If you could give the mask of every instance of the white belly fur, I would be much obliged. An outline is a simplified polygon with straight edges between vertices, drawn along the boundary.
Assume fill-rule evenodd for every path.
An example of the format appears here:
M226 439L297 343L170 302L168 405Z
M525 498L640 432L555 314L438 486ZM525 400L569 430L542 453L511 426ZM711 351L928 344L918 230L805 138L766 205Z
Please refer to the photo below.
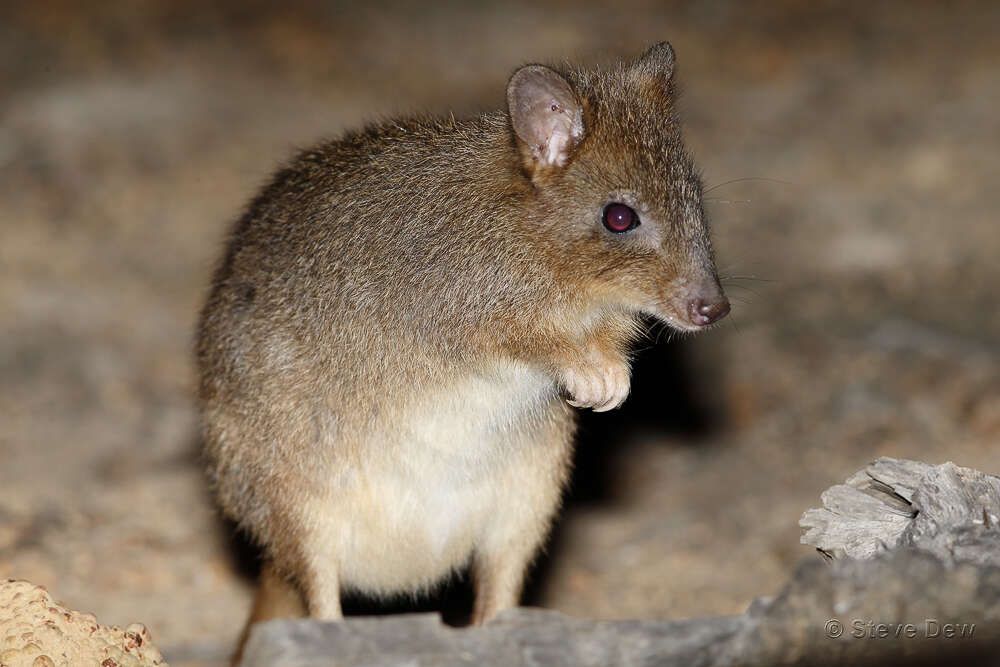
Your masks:
M511 364L488 376L470 377L426 396L392 432L381 434L362 448L366 454L351 481L334 489L310 511L321 547L317 567L323 567L332 560L342 586L379 594L426 589L466 562L510 493L510 480L525 472L512 470L525 465L524 447L530 445L531 425L544 416L554 400L558 400L552 380L539 370Z

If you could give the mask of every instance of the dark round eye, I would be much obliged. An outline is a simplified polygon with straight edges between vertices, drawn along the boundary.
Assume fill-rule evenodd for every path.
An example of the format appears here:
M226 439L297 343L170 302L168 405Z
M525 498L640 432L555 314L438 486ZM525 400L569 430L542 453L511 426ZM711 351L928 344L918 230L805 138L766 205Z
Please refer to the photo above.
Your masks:
M621 203L610 203L605 207L602 218L603 225L610 231L617 234L623 233L631 230L639 226L640 222L638 214L630 207Z

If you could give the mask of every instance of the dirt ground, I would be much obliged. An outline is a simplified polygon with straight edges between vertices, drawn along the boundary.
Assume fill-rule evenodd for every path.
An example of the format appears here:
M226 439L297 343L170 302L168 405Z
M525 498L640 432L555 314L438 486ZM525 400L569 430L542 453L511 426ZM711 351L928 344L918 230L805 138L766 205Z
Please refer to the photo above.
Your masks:
M0 574L29 580L106 623L144 622L171 665L221 664L249 608L251 564L216 515L199 469L193 401L192 328L227 226L274 167L295 149L363 122L399 111L472 112L501 104L506 77L520 62L568 59L592 64L637 54L654 41L671 39L678 55L688 141L704 173L719 262L735 307L726 325L698 338L666 342L643 352L627 408L585 418L575 481L563 516L530 588L528 602L584 617L684 617L742 612L755 596L774 594L798 559L817 557L799 542L798 518L825 490L880 455L947 461L1000 474L1000 261L996 179L1000 169L1000 3L639 2L369 3L212 3L148 0L131 3L14 2L0 9Z

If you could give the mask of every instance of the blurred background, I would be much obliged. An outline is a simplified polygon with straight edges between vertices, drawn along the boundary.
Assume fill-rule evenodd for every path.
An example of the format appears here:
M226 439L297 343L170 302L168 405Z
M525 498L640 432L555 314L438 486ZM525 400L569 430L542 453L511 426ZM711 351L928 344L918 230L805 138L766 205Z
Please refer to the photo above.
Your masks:
M880 455L946 462L1000 474L1000 261L997 176L1000 171L1000 4L992 2L456 2L145 2L7 2L0 9L0 576L28 579L107 624L145 623L171 664L222 664L246 616L253 562L218 519L200 473L193 401L192 329L227 227L275 167L296 149L373 119L409 111L472 113L501 105L508 73L525 61L611 62L667 38L676 49L687 141L703 171L718 257L735 310L721 326L697 338L644 346L628 406L613 415L585 416L575 479L564 513L530 586L526 601L586 618L681 617L741 613L755 596L775 594L797 560L819 556L799 542L798 518L823 492Z

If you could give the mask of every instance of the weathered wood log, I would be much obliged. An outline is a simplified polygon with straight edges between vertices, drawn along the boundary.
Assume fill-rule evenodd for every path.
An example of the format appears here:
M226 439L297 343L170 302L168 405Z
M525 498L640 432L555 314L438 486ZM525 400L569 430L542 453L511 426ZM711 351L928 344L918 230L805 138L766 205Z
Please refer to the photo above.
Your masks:
M575 619L553 611L521 608L501 613L497 619L483 627L456 629L443 625L436 613L348 619L340 623L320 623L305 621L273 621L254 628L243 664L248 667L341 665L363 667L417 665L424 667L451 665L499 666L542 665L604 666L609 665L718 665L719 655L746 622L742 617L666 622L641 620L627 621L595 621Z
M829 556L868 559L881 552L905 546L931 552L946 563L967 562L1000 566L1000 478L950 463L935 466L915 461L881 458L848 479L845 484L834 486L822 494L823 508L807 510L799 522L807 531L800 541L815 546Z
M1000 478L949 464L933 466L919 462L882 459L823 494L824 508L806 511L801 524L810 530L803 539L832 557L830 565L818 560L801 564L776 598L756 600L744 615L674 621L601 621L574 619L552 611L512 609L484 627L463 629L446 628L434 614L349 619L343 622L274 621L254 627L243 662L248 667L307 667L350 665L362 667L471 665L515 667L526 666L682 665L687 666L857 664L898 664L900 658L925 664L995 664L1000 650Z

